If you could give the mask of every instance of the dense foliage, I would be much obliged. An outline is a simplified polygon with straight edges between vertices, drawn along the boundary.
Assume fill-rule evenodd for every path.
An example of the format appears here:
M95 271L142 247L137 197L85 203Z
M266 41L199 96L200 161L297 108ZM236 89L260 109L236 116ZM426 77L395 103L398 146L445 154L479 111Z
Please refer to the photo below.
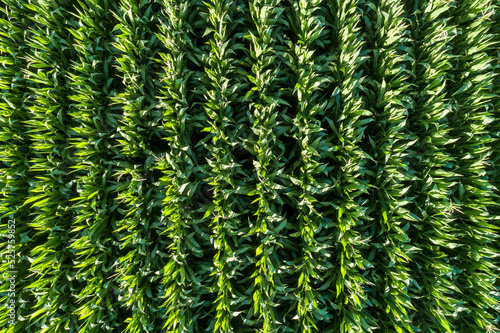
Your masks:
M2 254L8 249L8 219L16 222L16 320L13 325L8 310L0 313L1 332L367 332L500 332L500 204L500 6L496 0L161 0L0 0L0 225ZM8 280L1 279L1 307L10 303ZM2 273L9 270L9 262L2 261Z

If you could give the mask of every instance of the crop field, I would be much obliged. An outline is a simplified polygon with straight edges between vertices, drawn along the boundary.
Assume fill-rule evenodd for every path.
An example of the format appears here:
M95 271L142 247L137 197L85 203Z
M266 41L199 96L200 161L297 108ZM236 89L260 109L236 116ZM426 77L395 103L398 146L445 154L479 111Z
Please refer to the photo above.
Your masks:
M500 2L489 0L0 0L0 333L116 332L131 333L261 332L320 333L500 333L500 11Z

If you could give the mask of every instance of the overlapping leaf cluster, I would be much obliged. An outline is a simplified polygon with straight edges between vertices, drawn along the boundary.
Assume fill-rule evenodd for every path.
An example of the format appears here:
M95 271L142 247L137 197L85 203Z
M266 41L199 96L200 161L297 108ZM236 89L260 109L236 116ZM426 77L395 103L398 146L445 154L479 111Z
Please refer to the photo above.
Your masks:
M16 221L16 320L13 326L6 310L0 314L2 332L353 332L495 332L500 330L500 233L500 7L492 0L437 1L365 0L160 0L1 0L0 5L0 174L1 250L8 251L8 219ZM0 299L8 305L10 283L2 279ZM9 261L1 261L2 272L9 270Z

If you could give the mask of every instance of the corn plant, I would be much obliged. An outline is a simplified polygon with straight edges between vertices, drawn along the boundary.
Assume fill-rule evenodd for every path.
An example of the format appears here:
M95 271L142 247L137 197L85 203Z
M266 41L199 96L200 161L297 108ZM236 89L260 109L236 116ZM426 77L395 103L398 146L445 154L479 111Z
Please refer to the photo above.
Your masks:
M500 330L500 207L500 7L492 0L435 1L421 0L159 0L1 0L0 5L0 222L3 278L0 289L2 332L272 332L343 333L410 332L443 333L496 332Z

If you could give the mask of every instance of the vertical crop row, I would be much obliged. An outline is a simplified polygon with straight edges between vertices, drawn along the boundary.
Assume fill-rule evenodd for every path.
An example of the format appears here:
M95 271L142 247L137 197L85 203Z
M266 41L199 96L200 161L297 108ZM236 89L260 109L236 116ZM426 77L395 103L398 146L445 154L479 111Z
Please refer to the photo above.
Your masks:
M255 270L252 275L255 285L255 289L252 296L253 311L262 322L261 326L263 332L275 332L278 328L277 322L285 324L283 315L276 310L278 306L286 302L286 285L279 273L283 262L280 256L283 249L283 231L287 224L287 220L282 208L286 177L283 173L285 165L280 160L283 155L284 146L281 140L285 128L279 124L279 107L288 103L281 98L280 84L287 78L283 75L282 66L276 65L279 61L276 48L283 44L279 22L283 19L283 8L277 0L256 0L249 5L251 17L255 25L255 33L250 32L251 44L250 52L253 64L250 78L252 85L245 97L252 101L250 105L252 128L255 138L252 149L256 159L253 161L255 189L249 193L258 204L255 223L249 233L257 235L260 243L256 249L256 259Z
M69 209L75 190L72 175L68 172L74 164L72 157L74 152L67 139L70 135L71 121L69 114L72 107L69 100L68 75L70 61L75 55L72 37L67 30L68 25L72 18L69 12L56 1L40 1L23 4L24 14L31 22L25 44L30 48L25 57L27 66L23 69L29 94L26 100L28 115L25 125L25 130L31 141L31 154L28 162L33 175L30 185L29 194L24 203L31 211L30 220L27 224L34 232L32 239L34 247L27 256L31 263L29 283L24 283L24 288L32 294L30 308L24 320L29 320L29 329L40 332L55 331L65 328L77 329L76 318L72 315L74 308L74 299L68 296L77 284L72 278L74 256L70 249L71 239L68 231L73 220L73 212Z
M21 5L16 1L6 1L4 7L0 8L0 104L0 158L2 162L0 169L0 186L1 198L0 211L1 235L0 248L2 260L1 267L2 272L13 271L18 272L15 276L16 281L4 279L8 276L4 274L1 286L2 298L2 306L10 306L2 311L0 318L0 326L8 327L10 321L14 319L12 305L20 313L27 314L30 310L28 304L22 302L27 300L29 294L20 290L19 286L28 279L29 262L27 258L33 246L29 241L34 232L27 226L29 219L29 211L23 203L28 194L31 178L28 161L30 157L30 140L25 129L25 123L28 115L25 101L28 93L22 70L26 65L25 56L28 48L26 44L26 30L30 22L22 15ZM27 329L26 321L11 326L10 331ZM12 294L11 285L15 285L15 294Z
M450 179L449 190L451 199L455 204L452 216L457 238L457 247L447 255L453 259L449 262L455 270L453 277L453 283L458 289L456 296L460 301L458 315L450 322L457 331L484 332L495 328L496 316L488 310L498 306L498 301L492 292L495 281L495 274L498 270L497 263L493 260L495 253L492 243L498 239L495 237L496 229L488 209L494 204L492 186L487 177L491 152L489 143L492 137L485 130L487 125L493 121L492 112L493 108L491 91L493 83L493 70L494 62L489 53L494 46L494 37L491 33L492 1L465 1L457 2L452 11L452 21L456 26L457 32L451 52L454 56L451 62L452 68L449 74L450 82L447 89L450 100L451 113L447 117L451 129L449 133L455 142L446 149L454 158L453 168L457 175Z
M363 90L366 107L374 116L365 133L364 146L371 158L367 175L370 183L366 221L371 238L368 259L373 265L367 277L373 285L370 289L373 316L380 318L378 325L383 331L413 332L415 328L411 326L411 313L414 309L408 290L411 283L411 273L408 267L412 252L418 250L411 246L406 232L415 219L409 212L407 208L411 198L407 196L410 186L409 181L413 178L409 166L408 149L414 142L408 130L408 110L413 102L408 95L413 88L409 81L414 74L411 68L414 58L414 52L411 45L402 3L398 1L386 0L368 2L363 5L364 33L370 52L370 60L363 65L368 76L363 82Z
M121 80L122 86L111 98L112 105L120 108L121 113L117 121L116 133L115 157L111 159L113 178L118 185L115 202L121 214L121 219L117 221L115 233L121 254L116 265L115 278L119 287L118 303L127 314L123 317L126 332L149 331L160 330L164 325L160 311L162 286L160 276L165 264L163 258L167 243L159 241L160 235L165 229L165 217L161 213L165 189L156 184L155 169L161 158L157 149L166 133L162 125L163 113L160 108L158 99L160 68L156 61L157 53L162 50L162 45L155 33L162 15L160 4L133 0L122 0L113 13L117 23L113 30L112 50L117 79Z
M326 302L317 290L317 284L323 280L322 276L329 264L327 258L331 241L328 237L319 240L318 233L327 225L316 204L321 196L333 184L328 175L327 164L322 163L330 148L326 131L322 126L321 120L324 116L329 103L327 90L329 83L327 71L328 58L321 52L329 46L324 14L321 10L321 1L293 1L288 11L288 24L292 34L285 57L289 70L290 79L293 85L289 88L294 101L294 113L288 121L288 139L296 143L297 151L297 159L294 164L288 166L288 176L291 182L289 195L291 203L297 212L296 231L292 236L297 237L298 252L289 269L293 269L299 277L294 291L296 319L301 331L312 332L318 329L316 323L326 319Z
M205 49L198 54L198 61L205 69L204 76L200 78L204 98L203 107L207 117L206 127L202 130L209 133L202 141L207 150L205 172L212 197L212 203L205 212L213 232L211 241L216 252L213 258L211 286L211 292L215 297L211 310L215 316L208 327L216 332L234 332L238 321L246 325L251 325L243 316L249 313L249 301L245 296L251 286L249 274L243 273L248 271L254 256L251 240L248 234L253 216L248 197L251 179L248 170L243 169L238 156L242 156L243 140L249 136L249 122L246 109L248 105L242 93L248 85L247 74L245 67L247 52L243 44L243 35L239 30L242 26L244 13L247 9L240 1L215 1L205 2L200 14L206 28L204 35L207 39Z
M433 2L413 2L408 4L411 22L411 29L416 61L413 67L416 76L413 80L415 89L410 94L414 101L414 106L410 109L409 119L410 129L418 139L410 151L411 160L410 165L415 172L416 179L413 180L411 193L414 197L411 212L417 219L411 226L408 232L412 245L421 250L413 253L411 266L413 282L412 292L415 296L412 302L418 310L413 319L413 324L423 330L439 332L451 332L449 321L457 313L458 301L453 295L458 289L451 281L454 270L449 264L448 251L456 246L456 232L451 215L453 207L449 197L449 179L456 175L452 167L452 158L445 148L456 140L448 138L450 129L446 119L451 110L446 92L451 65L451 56L449 51L454 35L454 28L445 14L452 8L447 1Z
M361 16L357 7L359 1L328 1L329 13L332 29L332 57L329 69L334 90L330 98L331 108L325 115L332 145L328 153L330 171L334 184L324 193L323 214L333 214L333 218L328 220L331 227L324 229L325 237L332 237L331 259L332 267L325 272L325 281L320 287L329 303L329 311L332 315L332 325L327 332L355 332L370 331L377 327L376 320L366 310L371 304L366 291L370 284L365 277L366 269L371 267L371 263L364 258L361 249L366 248L370 239L363 230L363 217L366 213L367 203L362 194L367 193L369 184L365 179L368 172L367 161L370 157L363 149L361 142L368 124L373 121L373 113L365 108L362 96L363 71L362 64L368 60L360 29Z
M203 260L210 260L206 247L209 234L202 216L210 203L202 194L202 178L199 164L202 157L197 155L192 137L203 128L206 116L195 113L192 90L194 86L192 79L193 72L190 68L190 60L186 55L190 53L190 47L195 47L194 30L191 25L195 6L190 0L173 3L165 1L162 4L165 19L159 27L158 37L163 44L166 51L160 54L164 74L161 79L162 86L159 92L163 114L163 127L167 134L165 138L169 148L165 155L164 160L158 167L164 174L160 181L166 185L166 191L163 203L163 214L166 226L161 234L168 239L168 261L163 271L163 277L165 320L163 328L170 332L187 332L200 331L204 328L200 320L208 309L202 298L208 293L203 286L210 270L202 266Z
M98 5L91 1L80 1L72 14L75 18L67 29L74 39L75 55L71 60L68 84L70 92L72 126L68 140L71 148L75 151L70 173L76 185L76 194L71 200L70 207L75 217L68 232L72 240L69 247L74 255L74 267L71 273L72 279L77 283L71 292L76 301L72 315L78 319L78 326L80 330L91 332L121 328L120 311L114 305L117 301L120 286L112 279L119 254L113 231L120 216L118 212L119 207L115 203L117 184L112 183L112 166L109 162L116 156L116 141L112 139L116 132L119 110L113 106L110 97L116 93L111 42L113 37L111 33L115 22L110 10L116 10L110 1L105 1Z

